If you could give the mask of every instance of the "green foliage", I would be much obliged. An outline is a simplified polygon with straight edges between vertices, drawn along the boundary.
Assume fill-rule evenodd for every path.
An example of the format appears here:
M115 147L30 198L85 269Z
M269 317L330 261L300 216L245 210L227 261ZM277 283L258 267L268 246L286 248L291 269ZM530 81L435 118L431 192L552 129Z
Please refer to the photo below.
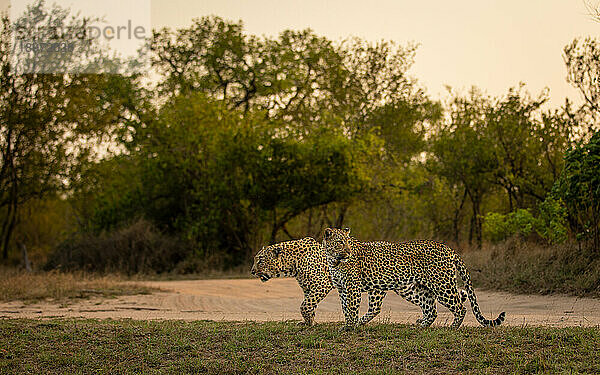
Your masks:
M483 224L483 232L486 237L491 241L495 243L503 240L509 237L513 234L510 230L507 221L507 215L494 212L490 212L485 216Z
M536 230L540 236L546 239L553 244L559 244L565 242L568 237L568 233L567 210L563 202L554 198L550 195L539 205L539 214L536 225Z
M4 215L2 242L7 243L12 226L16 225L18 206L29 200L64 194L78 223L70 229L100 238L144 218L162 234L194 243L196 257L221 258L231 265L242 262L264 243L310 235L318 237L323 227L350 224L365 238L397 240L422 237L482 244L484 236L496 242L514 235L526 237L535 232L554 244L567 238L567 226L582 237L597 233L596 166L593 147L571 153L564 159L564 153L590 118L597 95L594 83L597 48L591 40L571 44L564 50L570 81L582 90L589 104L577 110L568 102L559 110L543 111L547 93L532 98L522 84L499 97L490 97L474 89L466 95L454 95L443 105L431 100L408 73L414 59L417 45L382 41L374 43L355 38L334 42L309 30L286 30L273 38L245 34L242 22L231 22L218 17L201 17L186 28L156 30L149 46L158 80L155 90L139 89L142 77L109 75L15 75L3 68L0 96L2 163L0 170L0 210ZM10 29L2 29L2 51L9 51ZM65 18L65 11L40 15ZM97 153L98 145L109 145L109 152ZM7 67L7 53L0 60Z
M142 191L141 168L138 160L128 155L120 155L105 159L94 163L89 163L82 172L74 188L75 192L70 202L76 216L79 221L81 231L98 234L103 231L116 229L122 224L134 221L139 217L146 202Z
M563 201L568 211L568 215L572 228L579 238L586 238L591 239L596 250L600 249L600 132L595 132L588 142L580 142L566 153L565 160L565 165L560 177L555 184L553 193Z
M485 137L485 111L490 105L488 100L476 91L472 91L468 98L455 97L450 104L450 118L448 122L441 124L431 147L432 155L430 162L430 168L432 172L445 179L453 186L461 185L471 202L472 210L469 243L474 232L479 247L482 240L481 218L482 214L482 202L493 187L493 174L497 166L497 160L495 156L489 139Z
M564 48L563 55L567 70L567 81L579 90L585 99L585 105L589 111L593 113L595 119L600 113L600 87L598 84L598 78L600 75L600 41L598 38L589 37L574 40Z
M46 9L44 2L40 0L27 9L26 13L11 23L7 16L2 16L0 27L0 148L2 152L0 159L0 211L2 218L0 233L0 245L6 260L12 235L21 208L30 200L39 200L68 190L72 181L76 180L81 169L95 154L95 145L110 137L120 121L132 115L126 110L131 102L135 102L133 89L137 78L104 73L100 74L70 74L62 73L73 64L104 61L107 55L91 42L88 50L82 51L78 49L66 59L47 59L48 66L41 66L34 56L17 56L19 69L25 65L35 63L33 72L22 72L11 64L11 38L15 25L29 32L51 30L47 25L60 26L65 30L76 33L84 29L87 21L56 5ZM48 37L35 34L36 38Z
M513 236L517 235L523 238L527 238L534 231L536 224L536 220L529 210L523 209L519 209L506 215L500 213L490 212L485 216L483 226L483 232L489 240L495 243L502 241Z
M539 214L537 218L527 209L518 209L507 214L502 214L495 212L490 212L485 215L483 226L483 230L486 238L493 243L497 243L515 236L526 239L534 232L552 244L556 244L563 243L567 238L567 233L566 210L562 202L551 197L549 197L539 205Z
M449 117L439 125L431 146L432 158L428 161L431 172L446 180L456 190L462 190L469 199L472 213L469 234L469 240L474 235L481 246L481 220L487 205L493 205L504 191L507 202L499 202L508 211L536 208L546 197L559 173L563 163L563 154L571 140L574 124L569 104L561 111L543 113L540 108L546 100L545 93L534 99L520 85L518 89L510 89L507 95L499 98L490 98L473 89L467 97L455 96L448 105ZM490 217L494 222L494 229L488 227L490 235L502 238L512 232L495 225L500 217ZM458 238L458 225L454 224L454 238ZM455 210L454 221L461 215ZM454 209L463 210L464 203Z
M155 32L151 47L154 65L161 74L160 90L162 95L170 97L191 92L202 92L214 99L221 100L230 108L264 112L267 117L285 121L288 127L305 135L322 127L336 125L352 137L375 131L386 143L389 158L405 162L422 149L422 139L425 131L424 124L439 118L442 112L439 104L432 103L407 74L414 59L416 47L412 45L400 46L392 42L371 43L355 38L336 43L317 35L309 29L301 31L284 30L277 38L258 37L244 34L242 23L229 22L218 17L203 17L195 20L189 28L176 30L165 29Z
M284 125L278 121L267 120L259 113L247 113L231 110L223 103L207 99L202 93L175 98L163 108L156 121L138 128L132 141L128 145L131 154L98 164L96 175L104 176L96 186L95 202L91 216L92 226L98 230L110 230L137 216L144 217L168 232L181 234L198 245L199 256L208 256L220 252L235 263L243 261L263 239L260 235L274 236L289 221L310 208L351 199L368 184L363 165L374 148L368 136L352 141L332 129L322 128L307 137L301 139L294 133L284 131ZM118 174L107 175L104 171L109 171L116 165L121 166Z
M89 228L97 233L116 228L136 217L143 217L170 233L175 233L198 244L198 256L207 258L219 253L233 263L240 262L266 241L274 242L281 231L292 237L288 228L319 209L322 215L316 235L328 220L329 210L340 208L335 222L341 224L348 206L359 197L364 198L380 194L399 181L398 167L407 166L423 147L427 124L442 116L439 104L431 102L406 74L413 60L415 46L400 47L390 42L369 43L356 38L336 44L308 30L282 32L278 38L261 38L244 34L242 23L233 23L217 17L202 17L186 29L156 31L151 44L154 65L161 74L158 90L161 104L154 111L146 106L137 120L128 122L129 130L120 136L127 153L96 164L82 176L90 182L78 190L78 202L94 202L76 205Z
M567 146L571 123L556 113L542 113L540 109L547 99L546 93L542 93L538 98L532 98L522 85L517 89L510 89L506 96L498 99L486 108L484 135L488 140L497 163L494 172L493 183L506 192L509 203L509 209L534 207L543 200L551 188L562 163L563 153Z

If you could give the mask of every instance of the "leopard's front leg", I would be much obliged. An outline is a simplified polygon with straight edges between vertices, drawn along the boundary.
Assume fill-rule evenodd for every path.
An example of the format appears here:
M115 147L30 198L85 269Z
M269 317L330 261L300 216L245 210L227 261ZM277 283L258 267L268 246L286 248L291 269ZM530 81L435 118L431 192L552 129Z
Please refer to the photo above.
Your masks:
M301 305L300 310L302 315L304 319L304 324L310 326L314 324L315 309L320 301L324 299L327 294L328 294L329 290L321 290L305 293L304 299Z
M346 285L345 287L339 290L342 307L344 313L345 319L345 323L344 330L352 330L357 326L358 322L358 318L361 298L360 289L357 285Z
M358 323L360 325L364 325L370 321L380 313L383 300L386 295L386 291L377 290L373 290L368 292L369 300L369 308L366 314L362 317L360 319Z

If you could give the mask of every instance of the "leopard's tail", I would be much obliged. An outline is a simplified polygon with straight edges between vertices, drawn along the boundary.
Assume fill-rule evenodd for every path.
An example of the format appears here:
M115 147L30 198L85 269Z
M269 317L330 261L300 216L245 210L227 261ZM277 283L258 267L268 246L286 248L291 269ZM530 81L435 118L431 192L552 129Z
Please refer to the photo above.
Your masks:
M472 309L474 315L479 323L484 326L492 326L492 327L501 325L505 318L505 312L501 312L497 318L493 320L486 319L482 314L478 304L469 273L464 263L460 257L456 254L455 260L455 264L457 268L458 272L460 276L463 281L467 296L471 304Z

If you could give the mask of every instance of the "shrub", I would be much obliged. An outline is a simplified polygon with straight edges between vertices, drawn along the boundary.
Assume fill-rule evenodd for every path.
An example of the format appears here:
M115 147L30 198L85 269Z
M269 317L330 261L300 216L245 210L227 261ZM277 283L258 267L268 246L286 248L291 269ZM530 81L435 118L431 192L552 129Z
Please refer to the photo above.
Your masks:
M493 243L497 243L512 237L517 236L523 239L530 237L534 232L552 244L563 243L567 238L567 211L562 201L549 196L545 201L540 204L538 217L535 217L529 210L523 209L519 209L506 215L493 212L487 214L484 219L483 230L486 237Z
M540 204L540 212L536 224L536 230L538 234L553 244L557 244L565 242L567 239L567 211L562 201L549 196L545 201Z
M181 240L163 234L147 221L140 219L129 226L111 232L98 235L84 234L62 242L50 256L45 269L80 270L106 272L122 272L130 275L140 273L159 273L171 271L183 260L192 253L191 245Z
M600 132L595 132L587 143L581 142L565 153L565 166L559 178L555 183L553 190L554 195L560 197L565 204L569 217L572 230L576 233L578 239L591 239L595 250L600 252Z
M495 243L499 242L516 235L525 238L529 237L536 226L536 219L527 209L519 209L506 215L498 213L489 213L484 217L483 231L485 236L491 241Z

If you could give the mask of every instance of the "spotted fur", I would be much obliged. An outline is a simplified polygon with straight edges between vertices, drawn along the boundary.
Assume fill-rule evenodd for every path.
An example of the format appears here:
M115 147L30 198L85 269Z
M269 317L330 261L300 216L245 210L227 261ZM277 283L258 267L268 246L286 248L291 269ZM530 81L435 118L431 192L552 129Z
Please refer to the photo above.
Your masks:
M327 253L329 269L334 280L334 284L338 289L346 322L346 329L352 329L357 325L366 323L380 312L382 299L386 291L395 291L409 301L421 307L424 316L416 322L423 327L431 325L437 316L435 299L449 309L454 315L453 327L460 327L467 311L463 304L468 298L477 321L484 326L498 326L505 320L504 311L494 320L485 319L480 311L469 274L461 258L447 245L433 241L423 240L400 243L378 242L361 242L350 236L350 230L327 228L324 235L323 244ZM369 293L369 317L358 318L362 290ZM458 291L456 281L457 270L463 281L466 290Z
M318 304L333 288L327 264L326 255L322 245L310 237L299 240L288 241L264 247L256 254L251 273L265 282L272 278L283 276L296 278L304 294L304 300L299 308L304 319L304 323L310 326L314 323L315 310Z
M312 325L314 321L315 310L319 302L336 286L341 285L342 274L335 272L331 273L324 247L312 238L308 237L303 239L288 241L264 247L256 254L251 273L265 282L274 277L295 277L304 293L304 299L300 307L301 313L307 325ZM386 292L382 290L368 290L370 303L368 312L360 319L362 324L367 323L379 313ZM418 295L411 289L406 288L395 291L409 301L427 309L429 301L420 300Z

